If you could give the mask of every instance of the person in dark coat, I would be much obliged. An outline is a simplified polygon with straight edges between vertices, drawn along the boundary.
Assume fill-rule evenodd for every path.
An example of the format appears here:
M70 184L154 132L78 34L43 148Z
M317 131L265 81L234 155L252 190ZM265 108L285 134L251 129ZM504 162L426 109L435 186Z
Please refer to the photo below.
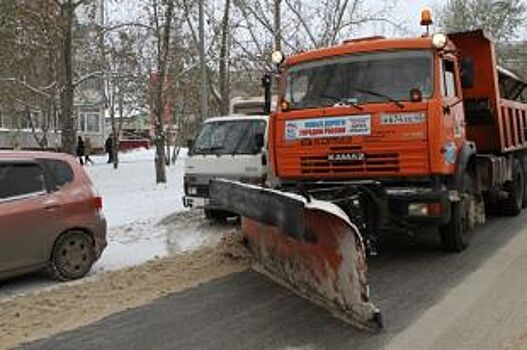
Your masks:
M85 158L84 160L86 165L88 165L89 162L92 166L94 163L90 157L90 155L92 152L92 146L90 137L86 137L85 141L84 142L85 146L84 144L85 153L84 151Z
M108 162L106 163L113 163L113 134L110 134L106 140L105 143L105 150L108 154Z
M80 164L83 165L84 165L85 146L84 142L81 136L78 136L76 152L76 154L79 159Z

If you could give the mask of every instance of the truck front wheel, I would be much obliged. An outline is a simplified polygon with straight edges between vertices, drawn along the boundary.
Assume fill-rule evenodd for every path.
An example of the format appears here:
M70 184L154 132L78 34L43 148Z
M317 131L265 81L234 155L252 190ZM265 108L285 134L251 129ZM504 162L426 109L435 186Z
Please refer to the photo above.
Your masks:
M445 250L455 252L461 252L468 246L469 242L470 227L467 224L467 213L465 201L451 202L451 215L449 223L439 228L440 233L441 245Z

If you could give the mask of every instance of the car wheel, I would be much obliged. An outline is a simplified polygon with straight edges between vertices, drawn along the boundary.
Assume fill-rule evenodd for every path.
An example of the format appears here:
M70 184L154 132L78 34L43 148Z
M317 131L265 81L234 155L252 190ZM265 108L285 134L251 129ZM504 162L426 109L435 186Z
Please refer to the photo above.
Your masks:
M59 280L64 281L79 279L88 273L96 259L96 256L92 238L87 233L80 231L69 231L60 236L55 243L50 262L50 269L53 277Z

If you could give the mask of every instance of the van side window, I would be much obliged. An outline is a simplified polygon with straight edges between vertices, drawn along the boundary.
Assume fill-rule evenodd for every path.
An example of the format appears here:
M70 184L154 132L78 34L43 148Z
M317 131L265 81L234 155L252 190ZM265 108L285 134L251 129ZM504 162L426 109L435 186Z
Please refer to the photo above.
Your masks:
M455 66L453 61L445 60L443 63L443 81L442 90L443 96L448 97L453 97L457 96L456 88L455 75Z
M28 195L41 193L46 190L44 173L41 167L34 163L16 162L0 162L0 200L9 199Z
M40 161L50 176L53 183L52 186L56 189L60 188L69 183L73 182L74 178L74 174L72 169L68 163L61 160L48 159L44 159Z

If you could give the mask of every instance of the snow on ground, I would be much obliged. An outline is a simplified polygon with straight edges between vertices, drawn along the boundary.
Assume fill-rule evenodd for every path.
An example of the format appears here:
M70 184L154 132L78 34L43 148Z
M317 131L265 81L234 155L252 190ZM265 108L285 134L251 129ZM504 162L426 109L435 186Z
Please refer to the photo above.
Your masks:
M186 150L181 151L175 166L166 167L168 184L155 184L154 149L140 149L120 155L119 169L113 169L112 165L105 162L107 158L103 156L92 157L96 165L86 167L96 187L103 197L104 211L110 228L130 223L138 220L159 219L177 210L183 210L182 200L183 188L184 161L186 157Z
M113 164L106 164L106 156L92 156L94 163L86 168L95 186L103 198L103 210L108 222L108 245L100 259L93 267L91 274L140 264L149 260L196 249L219 241L221 232L233 227L234 223L214 224L206 221L200 211L190 211L184 208L182 203L184 163L186 156L186 149L182 149L175 165L166 168L168 182L164 184L155 184L154 149L142 149L120 154L119 169L113 169ZM0 284L0 300L56 284L40 274L35 274Z

